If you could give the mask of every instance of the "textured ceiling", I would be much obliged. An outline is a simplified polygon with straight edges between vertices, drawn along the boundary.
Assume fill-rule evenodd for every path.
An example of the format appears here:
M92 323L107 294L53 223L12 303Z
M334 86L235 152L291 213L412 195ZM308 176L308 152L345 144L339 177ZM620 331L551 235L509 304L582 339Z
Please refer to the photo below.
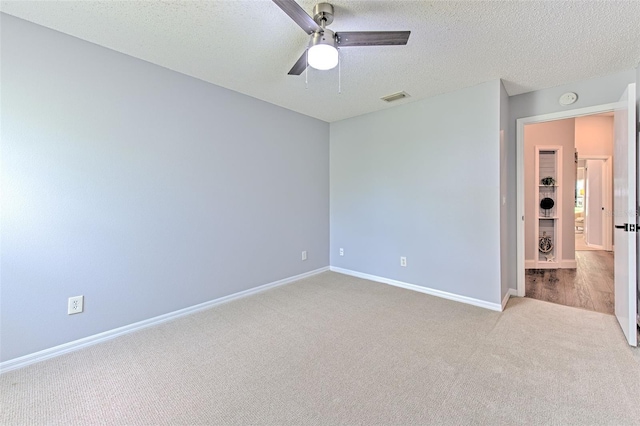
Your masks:
M309 37L271 1L4 1L0 3L1 11L209 82L330 122L502 78L509 94L513 95L633 68L640 62L640 1L619 2L615 1L515 1L499 2L463 1L367 1L335 0L335 22L329 27L335 31L412 30L407 46L361 47L342 48L341 53L342 94L338 94L338 68L327 72L310 69L305 89L305 75L288 77L287 72L304 50ZM412 97L389 105L379 97L403 90ZM315 0L300 0L299 4L310 14Z

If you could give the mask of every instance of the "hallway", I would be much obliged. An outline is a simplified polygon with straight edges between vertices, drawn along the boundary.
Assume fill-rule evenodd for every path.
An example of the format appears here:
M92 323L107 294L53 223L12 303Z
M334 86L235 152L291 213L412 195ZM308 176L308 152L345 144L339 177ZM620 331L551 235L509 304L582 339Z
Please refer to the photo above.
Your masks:
M613 315L614 313L613 253L605 251L576 251L577 269L534 269L526 270L525 276L526 280L526 297L564 305L576 307Z

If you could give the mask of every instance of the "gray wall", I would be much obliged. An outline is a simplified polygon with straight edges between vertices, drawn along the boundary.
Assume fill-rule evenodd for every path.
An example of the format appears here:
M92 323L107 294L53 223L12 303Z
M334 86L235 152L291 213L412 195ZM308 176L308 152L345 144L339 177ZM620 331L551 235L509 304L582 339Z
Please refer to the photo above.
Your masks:
M500 302L501 271L500 266L500 84L497 80L477 86L331 124L331 265L496 303ZM407 256L408 267L400 267L399 256ZM345 256L339 256L339 248L344 248Z
M329 128L328 124L6 15L1 14L2 155L1 360L6 360L329 265ZM67 297L85 295L85 313L69 316L66 312ZM301 250L308 250L309 260L301 262Z
M511 200L508 199L509 192L509 160L514 147L508 144L509 138L509 97L501 81L500 86L500 192L501 196L500 203L500 220L501 284L501 300L509 291L510 284L516 282L516 249L515 241L509 231L511 222L515 227L515 218L509 215L509 207Z
M562 111L576 109L610 103L618 101L628 84L635 82L636 69L625 71L597 78L575 82L547 89L517 95L510 98L510 115L511 125L514 130L511 134L515 144L515 133L516 119ZM558 99L564 92L576 92L579 97L575 104L566 107L559 104Z
M517 189L516 180L516 120L520 118L535 116L571 109L576 109L610 103L617 102L627 86L636 80L636 70L632 69L626 71L592 79L575 82L551 88L527 93L515 96L509 97L509 156L508 160L509 168L509 183L507 200L509 216L516 219L509 223L509 233L511 237L511 244L516 248L516 238L517 204L516 193ZM569 91L578 93L579 97L576 103L568 107L561 106L558 101L559 97L564 93ZM515 279L511 284L512 289L516 287Z

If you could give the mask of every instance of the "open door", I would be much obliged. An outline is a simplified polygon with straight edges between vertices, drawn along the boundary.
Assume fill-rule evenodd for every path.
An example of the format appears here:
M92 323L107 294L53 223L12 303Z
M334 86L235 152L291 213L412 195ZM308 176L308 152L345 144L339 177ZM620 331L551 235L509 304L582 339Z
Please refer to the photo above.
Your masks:
M605 204L606 204L604 195L605 191L605 160L599 159L587 159L585 162L585 183L586 189L584 231L586 243L594 248L604 249L606 244L604 236L605 232L604 228Z
M635 84L630 84L624 93L614 113L614 244L615 248L614 259L614 294L615 314L630 345L637 346L636 316L637 309L636 288L636 250L638 226L636 194L636 146L635 123Z

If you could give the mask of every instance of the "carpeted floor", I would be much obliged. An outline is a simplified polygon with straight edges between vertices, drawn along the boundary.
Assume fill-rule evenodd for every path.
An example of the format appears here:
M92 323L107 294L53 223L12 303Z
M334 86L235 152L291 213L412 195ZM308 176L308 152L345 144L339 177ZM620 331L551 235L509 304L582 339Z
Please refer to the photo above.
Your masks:
M313 277L21 369L0 375L0 424L346 424L523 424L640 425L640 358L637 350L628 347L613 316L522 298L512 298L503 314L369 281L328 272Z

